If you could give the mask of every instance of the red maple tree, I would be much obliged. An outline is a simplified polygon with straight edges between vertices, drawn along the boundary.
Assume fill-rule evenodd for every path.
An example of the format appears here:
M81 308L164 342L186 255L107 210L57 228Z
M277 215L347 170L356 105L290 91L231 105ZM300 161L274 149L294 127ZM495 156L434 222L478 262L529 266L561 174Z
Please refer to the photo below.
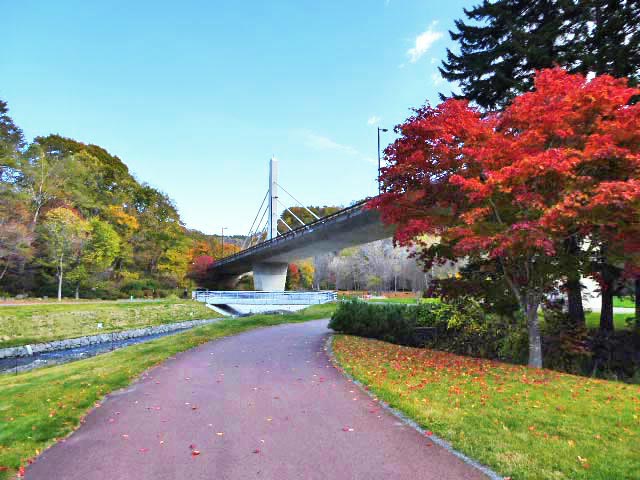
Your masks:
M534 91L520 95L504 111L485 115L464 100L450 99L434 108L427 105L415 110L415 114L395 130L401 136L384 151L389 165L381 171L383 193L370 202L370 206L379 209L385 222L397 225L395 240L402 245L422 244L422 257L428 263L446 260L495 261L525 315L529 333L529 365L542 367L542 352L537 312L546 292L565 277L562 246L573 236L582 247L603 256L621 258L631 266L639 243L631 239L640 232L640 105L629 105L630 101L640 90L628 87L626 81L604 75L590 80L556 68L537 72ZM434 236L440 239L436 246L432 241Z

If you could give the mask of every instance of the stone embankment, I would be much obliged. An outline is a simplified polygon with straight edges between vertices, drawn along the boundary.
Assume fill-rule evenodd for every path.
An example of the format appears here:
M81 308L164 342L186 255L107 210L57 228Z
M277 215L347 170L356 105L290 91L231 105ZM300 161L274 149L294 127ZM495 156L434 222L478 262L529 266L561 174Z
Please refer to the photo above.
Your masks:
M30 356L38 353L62 350L115 341L169 332L177 330L186 329L219 321L221 319L217 318L215 319L187 321L146 327L116 332L113 332L48 342L0 349L0 359L6 358Z

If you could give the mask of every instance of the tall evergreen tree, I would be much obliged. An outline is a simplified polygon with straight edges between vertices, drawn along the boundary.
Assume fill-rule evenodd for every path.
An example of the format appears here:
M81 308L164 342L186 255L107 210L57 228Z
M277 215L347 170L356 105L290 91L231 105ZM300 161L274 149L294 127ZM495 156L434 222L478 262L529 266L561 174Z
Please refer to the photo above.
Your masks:
M534 70L551 67L556 63L571 63L573 59L564 39L571 35L572 25L566 20L576 15L570 0L500 0L493 2L484 0L481 4L464 11L466 16L471 22L456 20L456 32L449 32L452 39L459 42L460 53L456 54L448 48L447 57L440 69L442 76L449 81L458 82L461 87L463 96L488 109L502 108L516 95L531 88Z
M23 134L21 130L14 122L8 114L8 107L6 102L0 99L0 185L5 184L9 184L12 179L10 178L12 169L17 165L17 158L21 150L25 145ZM6 190L0 186L0 191Z
M452 39L459 43L459 54L449 50L440 70L443 78L459 84L463 95L485 109L503 108L517 94L531 89L534 70L559 65L572 72L601 74L607 73L617 77L625 76L637 82L640 78L640 2L635 0L484 0L481 4L464 11L468 20L455 20L456 30L449 32Z
M578 2L580 18L579 24L580 28L577 37L576 49L582 53L579 58L583 63L580 69L583 73L591 71L597 74L607 73L617 77L628 77L634 85L640 81L640 2L636 0L588 0Z

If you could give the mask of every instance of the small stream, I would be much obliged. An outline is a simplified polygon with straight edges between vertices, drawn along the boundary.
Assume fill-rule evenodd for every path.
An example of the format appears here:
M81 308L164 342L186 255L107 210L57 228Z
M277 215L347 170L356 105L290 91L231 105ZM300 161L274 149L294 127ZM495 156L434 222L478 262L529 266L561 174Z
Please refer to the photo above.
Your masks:
M88 358L132 345L147 342L155 339L180 333L197 327L197 325L168 332L165 332L138 337L93 344L85 346L47 352L38 353L30 356L7 358L0 359L0 374L13 374L47 366L71 362Z

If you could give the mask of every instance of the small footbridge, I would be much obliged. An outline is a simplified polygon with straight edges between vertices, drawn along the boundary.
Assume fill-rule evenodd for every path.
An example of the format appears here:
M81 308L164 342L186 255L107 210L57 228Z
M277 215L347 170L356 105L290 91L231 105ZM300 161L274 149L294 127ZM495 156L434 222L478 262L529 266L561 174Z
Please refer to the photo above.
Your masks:
M197 290L192 293L193 300L205 303L224 314L238 314L257 313L277 311L296 311L310 306L332 302L337 300L337 293L332 291L289 292L283 291L268 292L264 291L221 291Z

